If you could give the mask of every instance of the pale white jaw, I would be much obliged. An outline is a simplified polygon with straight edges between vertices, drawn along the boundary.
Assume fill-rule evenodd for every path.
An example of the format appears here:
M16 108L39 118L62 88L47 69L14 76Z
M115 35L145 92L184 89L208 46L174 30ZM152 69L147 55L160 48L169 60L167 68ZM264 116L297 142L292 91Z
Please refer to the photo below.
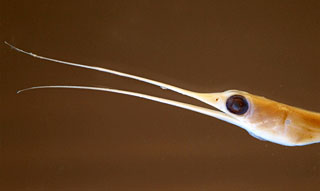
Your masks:
M98 67L79 64L50 58L37 55L30 52L25 51L16 47L12 45L7 42L4 43L9 46L15 50L34 57L40 59L62 64L67 65L89 69L103 72L120 76L133 79L154 85L161 87L161 88L171 90L181 94L187 96L194 98L210 105L224 112L220 112L213 110L192 105L156 97L134 92L132 92L107 88L92 87L82 86L68 86L64 85L52 86L43 86L27 88L23 90L18 91L18 93L25 91L34 89L47 88L63 88L84 89L91 90L104 91L123 94L139 97L151 100L156 101L190 110L211 116L224 121L237 125L239 125L237 119L229 115L223 108L223 104L221 100L223 93L199 93L187 90L164 83L149 79L117 71L109 69Z

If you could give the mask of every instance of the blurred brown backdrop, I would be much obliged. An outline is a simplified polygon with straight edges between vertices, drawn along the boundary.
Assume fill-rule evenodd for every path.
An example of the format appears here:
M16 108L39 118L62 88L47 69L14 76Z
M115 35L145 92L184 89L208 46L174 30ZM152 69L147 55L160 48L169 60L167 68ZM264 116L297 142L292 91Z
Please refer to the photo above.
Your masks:
M37 85L85 85L111 87L136 91L196 104L194 100L139 82L93 71L65 66L35 59L12 50L1 42L5 40L21 48L45 56L118 70L154 79L195 91L210 92L239 89L310 110L320 111L319 67L320 55L320 1L117 1L2 1L0 7L1 100L0 153L0 190L320 190L320 143L303 147L286 147L255 139L239 128L203 115L162 104L126 96L99 92L72 90L46 90L32 91L17 95L16 90Z

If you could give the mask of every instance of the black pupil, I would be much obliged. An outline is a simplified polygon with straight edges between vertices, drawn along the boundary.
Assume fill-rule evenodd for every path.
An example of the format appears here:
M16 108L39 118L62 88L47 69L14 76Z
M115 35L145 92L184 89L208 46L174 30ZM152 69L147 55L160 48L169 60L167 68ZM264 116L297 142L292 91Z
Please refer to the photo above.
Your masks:
M233 95L227 99L226 106L228 110L232 113L239 115L241 115L247 112L248 110L248 103L245 97L244 97L240 95Z

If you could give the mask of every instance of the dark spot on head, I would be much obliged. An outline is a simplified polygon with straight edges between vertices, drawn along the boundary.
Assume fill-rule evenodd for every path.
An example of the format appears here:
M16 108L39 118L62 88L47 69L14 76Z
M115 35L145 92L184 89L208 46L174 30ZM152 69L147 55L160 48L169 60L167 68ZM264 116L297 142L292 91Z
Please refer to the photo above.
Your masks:
M248 102L244 96L238 95L233 95L228 98L226 102L226 106L229 112L233 113L234 114L241 115L247 112L249 108L249 106Z

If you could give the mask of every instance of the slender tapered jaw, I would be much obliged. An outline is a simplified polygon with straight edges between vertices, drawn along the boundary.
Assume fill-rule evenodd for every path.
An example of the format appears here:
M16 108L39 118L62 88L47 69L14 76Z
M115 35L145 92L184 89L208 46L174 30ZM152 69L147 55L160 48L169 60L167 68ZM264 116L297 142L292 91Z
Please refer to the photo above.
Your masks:
M71 66L94 70L102 72L120 76L144 82L150 84L179 93L183 95L191 97L207 104L219 110L218 111L197 106L166 99L129 91L106 88L102 88L83 86L68 86L64 85L46 86L41 86L28 88L18 91L18 93L29 90L48 88L58 88L81 89L110 92L115 93L123 94L142 98L175 106L207 115L227 122L239 126L243 126L240 122L226 111L224 106L225 98L225 92L217 93L200 93L188 90L171 85L161 82L117 71L109 69L94 66L84 65L76 63L64 61L42 56L37 55L30 52L25 51L5 42L9 46L13 49L17 51L39 59L53 62Z
M239 125L239 122L235 119L222 112L210 109L197 106L172 100L157 97L139 93L129 91L113 89L109 88L91 87L85 86L70 86L60 85L56 85L54 86L40 86L28 88L21 90L20 90L16 93L21 93L26 91L38 89L50 89L55 88L76 89L89 90L100 91L109 92L127 95L131 96L138 97L166 104L178 107L199 113L210 116L235 125Z
M176 92L196 99L219 109L216 105L217 99L223 94L219 93L199 93L192 91L184 89L171 85L161 82L141 77L121 72L109 69L98 67L79 64L60 60L50 58L37 55L33 53L25 51L14 46L5 41L5 43L13 49L19 52L32 56L36 58L53 62L71 66L84 68L103 72L129 78L147 83L158 86L164 89L168 89Z

